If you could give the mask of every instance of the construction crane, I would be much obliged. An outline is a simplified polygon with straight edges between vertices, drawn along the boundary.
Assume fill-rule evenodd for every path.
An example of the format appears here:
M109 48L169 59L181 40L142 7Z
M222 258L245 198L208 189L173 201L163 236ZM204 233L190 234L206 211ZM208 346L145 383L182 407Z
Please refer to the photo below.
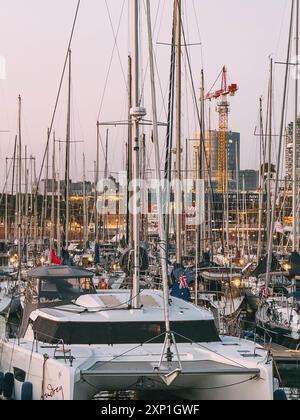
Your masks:
M205 99L210 101L216 99L216 100L220 99L220 102L218 103L217 110L219 114L219 123L218 164L218 192L225 194L228 192L228 117L230 109L230 105L227 99L228 95L234 96L238 90L238 85L234 84L228 85L227 80L227 70L225 66L224 66L215 83L210 92L206 95ZM212 92L214 87L221 77L221 89L214 92Z

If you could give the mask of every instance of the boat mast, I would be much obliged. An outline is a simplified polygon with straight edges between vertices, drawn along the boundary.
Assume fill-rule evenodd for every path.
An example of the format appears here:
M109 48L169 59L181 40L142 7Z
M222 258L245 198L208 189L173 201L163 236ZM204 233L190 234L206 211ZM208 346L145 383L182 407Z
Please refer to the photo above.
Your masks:
M160 250L162 274L164 298L164 303L165 321L167 337L167 347L170 348L171 331L169 313L169 290L168 283L167 260L167 237L165 227L163 211L162 184L160 154L159 146L158 125L156 98L155 78L154 55L153 48L152 29L151 20L150 1L147 0L147 15L148 27L149 49L150 70L151 82L152 105L153 119L153 138L155 150L155 163L157 186L157 194L158 212L159 224Z
M298 202L298 188L297 173L297 169L299 162L297 150L298 136L298 106L299 86L298 77L299 55L299 0L296 0L296 54L295 52L296 60L296 65L295 90L295 114L293 132L293 179L292 183L293 187L293 195L292 193L293 200L292 204L293 208L293 251L299 252L299 225L298 227L299 220L297 208Z
M61 142L59 142L58 164L57 181L57 249L60 254L61 248Z
M50 244L50 250L54 249L55 226L55 169L56 171L55 164L55 141L56 143L55 137L55 133L54 131L53 138L53 145L52 166L52 188L51 186L52 191L51 212L51 223Z
M200 98L201 104L201 135L199 149L199 161L198 166L199 174L198 179L203 180L204 184L204 192L205 190L205 183L208 178L208 172L207 163L205 157L205 153L206 143L205 141L206 137L205 114L205 89L204 68L201 71L201 100ZM200 226L199 248L199 256L201 260L203 254L206 249L207 244L206 243L206 209L204 205L204 219ZM207 173L207 178L205 177Z
M235 148L236 172L236 194L237 198L236 213L236 221L237 241L237 248L238 254L240 251L240 210L239 206L240 200L240 191L239 172L239 162L238 149L237 144Z
M264 138L263 117L263 113L262 96L260 99L260 155L259 178L259 222L258 235L257 258L257 262L259 262L262 255L262 232L263 210L263 193L264 189L265 157Z
M133 309L140 309L140 225L140 205L137 198L139 194L140 162L140 119L146 115L146 110L140 106L140 95L139 72L139 0L131 0L132 10L132 46L133 50L132 59L132 77L133 81L132 86L132 100L133 106L131 110L132 124L133 168L133 175L135 186L135 197L133 205L133 230L134 252L134 259L132 299L132 303Z
M65 236L64 240L66 248L68 250L69 238L69 204L70 189L69 191L70 185L70 151L71 129L71 71L72 67L71 58L71 50L69 50L69 68L68 91L68 100L67 123L66 146L66 152L65 175L65 198L66 206L65 225L64 229L65 231Z
M38 201L37 199L38 195L37 188L38 184L37 179L36 160L36 158L33 158L33 167L34 187L34 196L37 198L34 198L34 240L35 248L36 248L38 232Z
M106 181L108 178L108 153L109 133L109 129L107 129L106 131L106 135L105 154L105 162L104 177ZM103 222L103 241L105 244L106 240L109 240L108 227L108 221L107 208L105 208L105 212ZM107 203L107 188L106 187L104 193L104 197L105 207Z
M272 158L271 154L272 150L272 125L273 109L272 105L273 97L273 59L270 59L270 72L269 95L269 131L268 154L268 169L267 192L267 226L268 242L272 241L273 237L273 233L270 229L271 225L272 210L271 209L272 205L271 204L271 186L272 164Z
M49 155L50 145L48 141L47 143L46 159L45 176L44 199L43 204L44 202L43 212L43 216L42 220L43 220L41 228L42 233L41 238L41 242L44 243L44 237L47 230L47 226L48 206L48 197L49 169ZM50 139L50 129L48 129L47 134L47 139Z
M87 248L88 236L88 226L87 207L87 202L86 183L86 162L85 155L83 152L83 249L85 252Z
M176 208L176 262L181 265L182 261L182 216L181 212L182 202L182 198L180 185L181 177L181 126L181 79L181 0L175 0L176 6Z
M7 246L8 242L8 158L6 158L6 178L5 195L5 243Z
M18 137L19 141L18 146L18 280L21 281L21 274L22 254L22 246L21 242L22 232L22 133L21 120L22 104L22 100L20 94L19 97L19 132Z
M126 239L128 247L131 249L133 248L133 228L132 230L133 223L132 214L129 209L129 205L132 194L130 190L132 179L132 129L131 116L130 111L132 107L132 59L130 55L128 57L128 135L127 158L127 203L126 226Z
M94 193L94 198L95 218L95 239L96 243L99 243L99 217L97 205L98 203L98 193L99 173L100 168L99 163L100 143L100 124L101 123L97 122L97 148L96 146L97 153L96 160L94 170L95 174L94 175L95 182ZM104 178L106 179L105 175Z
M172 32L171 49L170 72L169 84L168 107L168 112L166 140L166 152L165 159L164 178L165 182L164 185L165 207L165 229L167 238L167 242L166 247L168 255L169 253L169 244L170 222L170 211L171 207L170 202L170 195L171 191L170 186L172 178L172 157L173 135L174 107L174 101L175 71L175 50L176 12L176 5L174 1L173 10L173 19Z
M269 234L269 238L267 254L268 255L266 277L266 288L268 288L270 283L270 277L272 261L273 241L273 235L275 222L277 197L279 189L279 176L281 165L281 158L283 141L284 133L284 128L286 112L287 96L289 71L289 67L291 52L292 36L293 28L294 6L294 0L291 7L291 14L288 45L286 61L286 68L285 73L284 88L282 108L281 117L280 132L278 153L277 158L276 177L274 197L272 209L271 220Z

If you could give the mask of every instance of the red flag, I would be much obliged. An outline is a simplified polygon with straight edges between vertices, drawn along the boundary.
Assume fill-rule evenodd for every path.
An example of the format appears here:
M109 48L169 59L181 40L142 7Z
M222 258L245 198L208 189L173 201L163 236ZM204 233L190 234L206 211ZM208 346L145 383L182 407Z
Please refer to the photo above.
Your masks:
M51 255L51 263L56 265L60 265L62 264L62 260L56 256L55 252L52 248Z

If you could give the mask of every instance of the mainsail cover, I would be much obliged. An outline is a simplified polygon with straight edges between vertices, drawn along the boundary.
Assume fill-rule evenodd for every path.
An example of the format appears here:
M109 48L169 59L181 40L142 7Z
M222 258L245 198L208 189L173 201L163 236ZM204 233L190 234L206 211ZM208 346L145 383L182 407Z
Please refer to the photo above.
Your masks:
M264 274L267 272L267 263L268 257L266 256L262 258L261 258L256 268L252 273L251 275L254 277L258 277L259 275ZM272 255L271 270L272 272L276 271L281 270L281 267L277 259L273 253Z

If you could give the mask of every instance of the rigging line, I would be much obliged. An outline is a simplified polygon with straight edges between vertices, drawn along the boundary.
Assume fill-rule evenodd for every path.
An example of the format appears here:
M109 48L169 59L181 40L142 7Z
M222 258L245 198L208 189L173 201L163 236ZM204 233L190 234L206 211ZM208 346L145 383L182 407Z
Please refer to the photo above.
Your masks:
M115 50L117 45L116 44L117 37L115 39L114 44L112 52L110 59L108 70L105 81L104 89L102 97L98 114L97 121L99 121L100 115L101 114L107 87L110 73L112 66L114 55ZM124 10L125 0L124 0L119 19L116 35L118 38L119 33ZM126 85L127 87L127 82Z
M181 19L181 25L184 41L186 52L188 65L191 81L196 110L197 110L197 116L200 129L200 132L204 131L203 130L203 123L200 116L200 111L196 94L196 91L193 76L190 59L186 45L187 45L186 35L185 32L182 20L182 17ZM211 174L211 166L208 159L207 151L205 145L205 138L200 138L200 144L203 148L203 152L205 160L208 170L208 179L210 187L212 202L214 209L213 213L216 213L216 196L213 188ZM222 230L221 225L218 229L220 233ZM176 0L177 5L178 4L178 0ZM223 245L222 243L222 247L224 248Z
M6 188L7 190L9 176L12 168L12 161L11 161L7 175L5 184L3 189L3 193L2 191L0 202L0 206L2 205L3 197L4 199Z
M69 53L72 43L74 33L77 21L81 0L78 0L78 2L73 23L70 37L66 54L61 78L57 95L54 109L49 130L47 142L44 154L40 171L36 187L36 195L35 199L37 199L37 196L45 163L47 154L47 150L48 150L54 122L59 101L62 88L63 82L68 61Z
M164 332L146 341L145 342L135 346L132 348L126 351L125 352L113 357L109 360L105 361L98 366L100 367L104 366L134 351L148 344L150 344L161 337L166 335L166 332Z
M118 46L118 42L117 37L119 36L115 33L112 20L111 15L107 1L108 0L105 0L106 7L110 23L112 32L113 34L116 47L120 64L123 77L125 84L127 92L128 90L128 85L127 80L121 58L120 51ZM124 9L125 0L124 0L123 7Z
M204 66L204 57L203 50L202 39L200 30L200 26L199 25L197 11L195 5L195 0L193 0L193 6L195 19L198 32L200 44L201 44L201 53L202 69Z
M141 104L143 100L145 90L146 80L149 68L150 63L150 59L148 57L146 67L143 77L143 82L141 88L141 92L140 99L139 103ZM158 20L158 18L160 7L160 3L159 1L156 13L156 15L153 28L153 33L155 32ZM146 6L145 1L143 1L144 10L146 13ZM161 81L160 84L160 88L162 96L163 97L162 91L163 92L161 85Z
M201 390L205 391L206 390L213 390L224 389L237 386L240 385L250 382L259 378L258 375L255 375L246 380L231 384L220 386L203 388L199 387L192 387L188 389L190 390ZM170 390L172 388L178 390L186 390L186 388L173 384L171 384L170 386ZM160 383L160 382L154 379L152 379L153 382Z
M185 21L185 24L187 36L187 49L191 58L191 62L192 60L191 50L190 37L190 33L189 29L188 20L187 3L185 1L184 4L184 11L182 12L183 16L183 21Z
M166 88L166 93L164 94L162 86L162 82L160 76L157 61L157 56L155 52L154 55L154 61L157 74L158 81L159 83L160 92L162 99L162 108L161 115L164 110L166 118L167 116L167 112L166 103L165 99L167 94L168 88Z
M287 0L286 1L283 10L282 18L281 20L280 29L277 42L276 45L275 55L277 56L278 51L279 49L279 45L281 41L283 29L284 24L284 20L288 10L288 5L289 1Z

